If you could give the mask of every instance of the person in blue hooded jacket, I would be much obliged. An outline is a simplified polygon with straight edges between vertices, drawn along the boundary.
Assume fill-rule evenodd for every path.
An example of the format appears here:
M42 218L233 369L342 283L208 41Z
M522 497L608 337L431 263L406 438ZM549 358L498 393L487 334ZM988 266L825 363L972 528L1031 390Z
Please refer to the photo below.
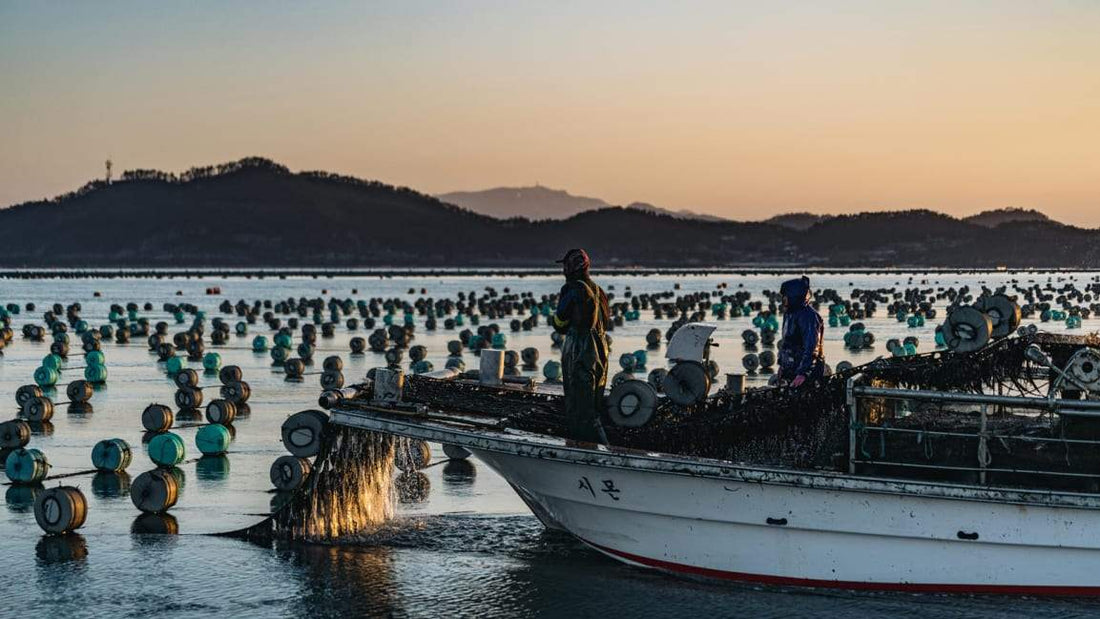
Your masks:
M819 381L824 377L825 367L823 347L824 324L820 315L810 304L810 282L808 277L803 276L783 283L780 290L782 297L784 315L782 331L782 339L778 357L779 367L779 378L791 386L797 388L808 382L813 383Z

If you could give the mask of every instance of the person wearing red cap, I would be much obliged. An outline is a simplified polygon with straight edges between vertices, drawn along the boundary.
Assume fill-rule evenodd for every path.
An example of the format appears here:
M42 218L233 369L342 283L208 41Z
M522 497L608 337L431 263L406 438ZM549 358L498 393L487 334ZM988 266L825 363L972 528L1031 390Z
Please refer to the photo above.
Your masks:
M561 290L557 309L552 319L555 330L565 336L562 346L562 363L566 419L571 437L578 440L594 442L600 439L599 411L602 407L607 376L609 351L605 335L610 313L606 293L589 278L590 259L584 249L570 249L559 262L567 281Z

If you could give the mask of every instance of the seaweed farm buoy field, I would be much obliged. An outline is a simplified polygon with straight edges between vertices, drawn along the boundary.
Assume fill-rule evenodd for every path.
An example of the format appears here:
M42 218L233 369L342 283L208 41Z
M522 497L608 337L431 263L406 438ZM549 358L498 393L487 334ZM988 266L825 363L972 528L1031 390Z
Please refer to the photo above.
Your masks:
M327 409L356 394L355 386L374 368L399 368L409 374L491 368L501 382L561 382L560 339L549 325L562 278L548 275L507 276L159 277L0 280L0 312L6 328L0 342L0 399L9 403L0 427L4 504L0 514L0 568L12 576L4 584L6 613L60 616L410 616L699 616L724 607L747 615L788 613L794 595L804 613L822 617L910 612L914 595L797 592L683 580L615 563L568 535L545 529L506 482L462 448L343 430L322 440ZM766 385L773 374L782 319L777 296L784 274L715 273L690 275L622 274L593 276L609 295L613 322L608 386L627 384L609 405L623 419L652 407L647 395L657 391L689 402L728 384L740 389ZM1100 275L1064 272L811 273L813 304L825 322L825 359L834 369L951 346L963 350L1008 328L1085 333L1100 329ZM1090 603L1071 600L948 598L930 595L922 601L922 616L1017 614L1051 617L1086 613ZM670 368L663 354L671 333L699 320L717 325L709 363L692 375ZM312 482L322 489L303 500L299 490Z

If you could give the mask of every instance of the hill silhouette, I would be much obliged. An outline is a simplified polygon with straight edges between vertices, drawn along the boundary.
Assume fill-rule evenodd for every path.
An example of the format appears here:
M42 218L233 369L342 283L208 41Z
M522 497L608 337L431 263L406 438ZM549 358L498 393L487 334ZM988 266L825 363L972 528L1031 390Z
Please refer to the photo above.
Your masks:
M609 204L599 199L572 195L567 192L537 185L530 187L502 187L479 191L453 192L435 196L441 200L481 214L502 219L521 217L532 220L551 219L564 219L586 211L609 207Z
M1100 233L1046 221L1006 221L993 228L929 211L905 211L828 217L802 231L768 222L701 221L633 208L603 207L558 220L498 219L475 213L411 189L322 172L295 172L267 159L251 158L216 166L193 168L179 175L152 170L129 170L115 183L97 181L53 200L30 202L0 210L0 227L7 241L0 246L0 267L549 267L569 247L586 247L598 266L707 267L753 266L886 267L1100 267Z
M1045 214L1033 209L1011 208L1004 208L984 211L962 219L967 222L988 227L996 227L1006 223L1029 222L1048 222L1052 221Z

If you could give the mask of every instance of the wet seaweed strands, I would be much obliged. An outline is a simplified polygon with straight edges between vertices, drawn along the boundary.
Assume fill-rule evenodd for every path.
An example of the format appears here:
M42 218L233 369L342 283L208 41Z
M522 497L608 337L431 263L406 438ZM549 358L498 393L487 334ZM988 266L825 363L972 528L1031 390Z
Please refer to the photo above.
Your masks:
M225 535L269 543L276 539L316 542L330 542L373 531L385 524L393 516L395 500L393 478L395 453L402 440L389 435L328 424L325 430L322 448L315 461L309 480L278 510L260 523Z

